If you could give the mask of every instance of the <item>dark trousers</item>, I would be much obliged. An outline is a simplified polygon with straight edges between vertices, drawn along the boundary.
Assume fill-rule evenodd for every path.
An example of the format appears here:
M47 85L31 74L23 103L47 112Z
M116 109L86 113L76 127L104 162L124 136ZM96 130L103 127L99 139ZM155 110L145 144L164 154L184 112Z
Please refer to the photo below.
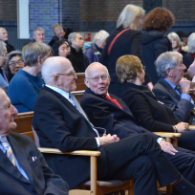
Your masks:
M165 186L181 178L180 174L173 164L168 159L164 152L161 151L159 145L156 141L151 135L147 134L141 134L139 135L133 136L122 140L118 142L106 145L101 147L100 151L102 150L106 155L107 161L107 165L100 163L103 162L100 157L102 156L98 157L98 173L99 179L107 179L105 180L114 179L119 179L124 180L133 179L134 181L135 190L134 195L157 195L156 178L157 178L161 186ZM108 166L108 172L106 177L101 178L101 166Z
M195 151L195 131L188 131L180 133L182 134L182 136L178 138L178 146L186 149Z

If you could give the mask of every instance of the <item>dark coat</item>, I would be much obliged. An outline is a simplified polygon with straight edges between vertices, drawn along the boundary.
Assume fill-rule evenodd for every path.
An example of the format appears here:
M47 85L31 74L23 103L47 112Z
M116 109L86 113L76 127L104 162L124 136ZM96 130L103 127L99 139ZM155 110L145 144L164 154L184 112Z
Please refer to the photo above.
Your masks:
M173 128L172 126L177 124L178 122L177 118L174 115L172 111L169 107L164 105L162 102L158 102L158 101L148 87L143 86L139 86L132 83L125 83L123 87L123 91L122 98L123 100L131 110L136 119L139 124L140 125L147 129L148 129L153 132L173 132Z
M193 55L190 53L186 53L183 57L183 63L186 67L186 71L192 63L193 63L194 59Z
M163 103L157 100L154 95L147 87L143 86L139 86L132 83L125 83L123 89L124 93L122 95L123 99L128 106L132 111L132 112L140 125L149 130L153 132L173 132L173 128L172 126L177 124L178 120L174 114L172 108L171 108ZM181 132L182 136L178 138L178 145L181 147L191 150L195 150L195 144L194 139L195 135L195 131L188 131L184 132Z
M177 94L177 92L162 78L161 78L154 87L153 90L154 93L156 97L157 98L171 108L178 120L182 122L187 122L190 124L192 123L194 114L192 112L193 107L194 109L194 105L189 101L185 99L181 99L181 96Z
M163 33L160 31L152 31L148 32L144 32L143 34L142 49L142 58L144 66L146 66L146 70L153 84L156 84L157 80L158 82L159 77L156 71L155 65L154 63L156 59L157 59L159 55L167 51L172 51L172 47L171 43L164 33Z
M88 88L87 88L81 100L81 105L88 117L91 122L96 126L98 126L106 129L108 134L109 132L112 136L112 134L116 134L120 139L123 139L129 136L130 136L142 133L147 133L151 134L157 140L158 136L145 129L141 127L137 124L136 120L131 112L124 102L115 96L111 94L109 94L111 98L116 99L118 102L123 108L123 110L122 110L117 106L103 97L98 95L97 95Z
M0 181L1 185L0 190L0 194L8 195L12 194L13 195L19 195L17 194L26 195L45 195L49 194L64 195L68 195L68 186L59 176L55 175L51 169L47 165L42 155L37 148L33 142L31 138L25 136L17 133L10 133L7 138L12 148L14 154L18 162L28 177L30 179L28 180L18 171L17 167L13 166L9 159L7 157L5 153L0 149ZM32 161L32 157L38 158L34 161Z
M78 52L73 48L71 46L71 53L69 58L74 68L75 72L85 72L85 70L88 66L89 65L89 61L88 59L83 53L82 49Z
M9 41L4 42L6 43L7 53L9 53L15 50L15 49L12 45L7 42Z
M115 42L113 46L109 55L108 54L108 49L112 41L117 34L124 30L124 28L120 27L115 30L114 33L107 38L106 44L103 50L102 55L100 59L100 63L101 63L107 67L110 75L111 77L111 82L114 83L120 83L120 82L116 74L115 68L116 66L116 62L118 58L124 55L134 55L140 58L141 60L141 49L142 37L142 33L138 31L132 30L128 30L121 34Z

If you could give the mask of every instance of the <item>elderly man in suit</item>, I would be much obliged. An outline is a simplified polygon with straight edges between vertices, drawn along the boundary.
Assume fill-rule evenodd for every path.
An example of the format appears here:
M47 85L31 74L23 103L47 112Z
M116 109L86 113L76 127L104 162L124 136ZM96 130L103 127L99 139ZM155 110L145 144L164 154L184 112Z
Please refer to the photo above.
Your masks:
M139 126L136 120L126 104L120 99L112 94L108 94L108 89L110 82L110 77L108 71L106 67L99 63L96 62L89 65L85 72L85 83L88 87L85 92L81 100L81 105L88 117L91 122L95 125L106 129L107 133L115 134L121 139L132 136L140 134L154 134L147 130ZM175 148L179 151L173 154L172 149L172 144L168 143L163 139L156 136L156 140L159 144L161 148L166 154L167 156L183 175L186 178L190 181L195 184L195 176L194 176L195 170L195 164L194 166L195 158L195 152L191 151L179 147ZM183 163L187 161L189 163ZM190 171L188 170L194 170L194 171Z
M191 82L185 79L181 79L183 78L183 73L186 68L186 67L183 63L182 56L180 53L176 52L165 52L158 57L155 63L156 67L156 70L160 78L158 82L156 84L153 89L155 96L172 110L179 121L187 122L194 125L195 124L194 111L194 103L189 94L190 86Z
M177 170L162 151L154 138L150 134L137 135L121 140L115 135L107 134L98 130L104 130L101 128L97 128L92 125L74 97L70 92L76 90L76 85L75 80L77 79L73 67L68 59L61 57L52 57L45 61L42 70L42 75L45 81L46 85L40 92L35 105L34 116L32 124L38 135L41 146L58 148L63 152L77 150L97 150L101 152L101 156L98 157L98 179L102 179L106 180L113 179L122 179L120 180L134 179L135 191L135 195L141 194L150 195L157 195L156 184L156 176L162 186L166 185L177 180L175 187L182 194L191 194L195 193L195 187L185 179L181 177ZM71 188L77 187L80 184L88 180L90 175L89 168L89 158L81 156L61 155L56 156L50 154L45 156L46 160L55 172L58 173L67 181ZM174 148L172 151L177 152Z
M0 190L0 194L9 195L19 195L17 194L26 195L63 195L68 195L68 185L58 176L53 173L46 163L42 155L38 150L34 144L31 138L25 136L17 133L10 133L16 126L13 117L17 115L17 111L15 107L11 104L9 99L5 93L1 88L0 90L0 181L1 185Z

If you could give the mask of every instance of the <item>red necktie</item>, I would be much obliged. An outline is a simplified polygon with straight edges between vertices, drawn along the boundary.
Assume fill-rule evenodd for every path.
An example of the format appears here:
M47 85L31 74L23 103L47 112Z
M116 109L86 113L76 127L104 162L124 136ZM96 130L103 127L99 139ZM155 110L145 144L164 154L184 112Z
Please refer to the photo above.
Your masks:
M123 109L116 99L112 99L109 95L106 95L105 98L106 99L108 100L119 107L119 108Z

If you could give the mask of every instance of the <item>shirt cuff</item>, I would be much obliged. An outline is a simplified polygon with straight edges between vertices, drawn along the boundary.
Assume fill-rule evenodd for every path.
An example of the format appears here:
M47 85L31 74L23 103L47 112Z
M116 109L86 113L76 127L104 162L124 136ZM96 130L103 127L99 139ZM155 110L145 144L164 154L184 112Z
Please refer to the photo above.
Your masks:
M191 101L191 98L189 94L182 94L181 97L181 99L187 99L185 100Z
M159 145L161 141L165 139L162 138L160 136L157 140L157 142Z
M100 147L100 143L98 139L99 138L95 138L96 140L97 146Z

